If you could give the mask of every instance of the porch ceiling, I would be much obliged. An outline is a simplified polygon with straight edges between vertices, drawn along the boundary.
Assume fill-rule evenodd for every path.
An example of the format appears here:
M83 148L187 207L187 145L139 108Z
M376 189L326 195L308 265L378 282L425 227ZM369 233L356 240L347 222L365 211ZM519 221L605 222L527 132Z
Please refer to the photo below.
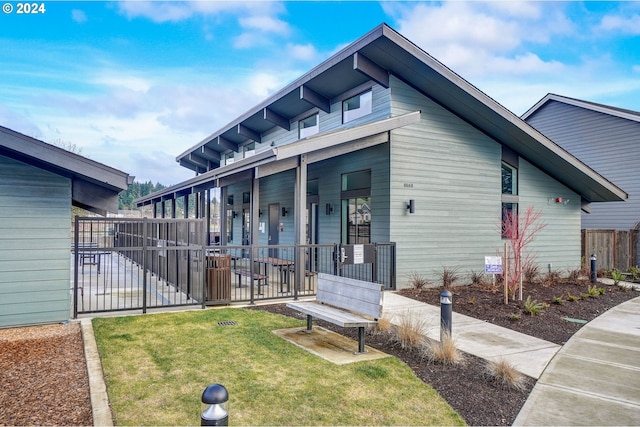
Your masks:
M518 117L389 27L382 24L255 107L178 156L176 161L200 174L219 169L221 154L228 150L238 151L242 145L252 141L261 142L262 134L276 127L288 129L300 114L314 107L325 109L341 95L360 85L373 80L384 85L385 76L394 75L481 131L514 150L523 158L592 202L626 200L627 194L531 127Z

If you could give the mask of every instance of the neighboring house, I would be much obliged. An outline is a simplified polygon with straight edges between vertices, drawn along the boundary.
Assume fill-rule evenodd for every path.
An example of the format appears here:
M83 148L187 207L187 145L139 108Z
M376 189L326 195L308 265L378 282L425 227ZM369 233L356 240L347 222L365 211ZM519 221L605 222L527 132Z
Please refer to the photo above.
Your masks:
M625 202L603 203L591 206L582 216L582 227L588 229L607 229L628 230L636 228L640 225L640 112L632 111L552 94L548 94L522 116L526 122L608 179L628 192L630 198Z
M71 301L71 250L72 205L97 213L118 212L118 192L126 189L133 177L125 173L6 128L0 126L0 327L6 327L67 321L70 317Z
M484 256L496 254L503 246L500 224L504 210L523 210L530 205L542 211L546 227L531 245L540 264L560 270L580 268L580 211L586 203L625 201L627 194L389 27L381 25L177 157L178 162L196 173L194 178L135 201L139 206L154 205L154 214L165 211L165 202L193 194L205 194L213 187L221 188L222 244L242 244L243 230L259 245L276 244L396 242L398 287L408 286L407 279L412 272L434 279L446 268L458 267L465 273L484 271Z

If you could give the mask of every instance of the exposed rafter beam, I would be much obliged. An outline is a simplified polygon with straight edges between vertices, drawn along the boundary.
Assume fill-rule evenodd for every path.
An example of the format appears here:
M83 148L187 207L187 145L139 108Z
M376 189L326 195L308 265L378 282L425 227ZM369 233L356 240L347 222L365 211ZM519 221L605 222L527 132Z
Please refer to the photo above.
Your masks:
M208 170L210 165L209 161L192 153L188 155L188 160L193 163L199 166Z
M179 160L179 164L184 167L194 171L198 173L200 172L198 165L193 163L187 159L185 158L183 158Z
M387 70L381 67L359 52L353 53L353 69L360 72L369 77L385 88L389 88L389 74Z
M206 146L201 146L198 151L199 156L211 161L217 162L219 163L221 158L220 153Z
M238 145L232 142L221 136L217 136L217 143L221 148L234 151L234 152L238 152Z
M241 124L238 124L237 129L238 134L242 136L252 140L259 143L261 142L261 137L259 133Z
M288 131L290 130L290 120L287 118L273 111L268 108L263 108L263 115L264 119L271 122L284 129Z
M330 100L326 97L325 97L310 89L303 84L300 88L300 99L305 101L316 107L320 108L322 110L327 113L330 113Z

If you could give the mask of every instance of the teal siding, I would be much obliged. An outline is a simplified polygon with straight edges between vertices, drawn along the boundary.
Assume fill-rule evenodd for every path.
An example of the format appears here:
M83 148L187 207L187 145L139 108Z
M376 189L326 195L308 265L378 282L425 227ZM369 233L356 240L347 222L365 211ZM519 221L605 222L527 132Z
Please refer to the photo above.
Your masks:
M398 287L408 286L409 275L415 271L436 283L443 268L459 268L462 275L484 271L484 256L495 255L504 247L500 232L501 210L501 145L451 113L396 79L392 78L392 114L397 115L421 109L422 115L421 123L392 131L391 139L390 240L397 242ZM544 211L545 221L550 224L531 248L542 253L537 260L546 267L550 261L555 268L579 267L580 236L579 229L579 203L562 210L546 209L547 198L556 194L579 202L579 197L521 159L520 168L520 207L524 210L529 203ZM410 199L415 199L415 214L408 214L406 207Z
M68 179L5 157L0 155L0 327L65 321L69 319L70 309L70 224L71 183Z
M520 159L520 210L521 214L529 206L533 206L537 210L542 211L542 221L545 227L531 244L531 249L543 271L547 271L550 263L553 270L564 272L580 268L581 259L581 201L580 196L544 173L524 160ZM564 203L556 203L555 198L562 197Z

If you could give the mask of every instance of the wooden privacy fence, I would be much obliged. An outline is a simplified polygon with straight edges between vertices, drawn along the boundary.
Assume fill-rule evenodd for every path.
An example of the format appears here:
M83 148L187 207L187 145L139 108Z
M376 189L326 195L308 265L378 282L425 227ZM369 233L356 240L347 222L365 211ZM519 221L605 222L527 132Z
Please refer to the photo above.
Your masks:
M639 230L582 229L582 254L583 258L588 265L591 254L596 254L598 269L610 270L615 268L622 271L626 271L629 267L638 265L640 261L638 257Z

